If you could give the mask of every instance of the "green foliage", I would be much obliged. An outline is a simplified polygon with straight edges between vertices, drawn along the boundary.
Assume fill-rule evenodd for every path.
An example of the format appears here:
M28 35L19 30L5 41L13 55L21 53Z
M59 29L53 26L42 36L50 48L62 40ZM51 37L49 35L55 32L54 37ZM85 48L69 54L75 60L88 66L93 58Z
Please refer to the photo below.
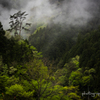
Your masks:
M81 97L77 94L78 92L78 87L71 86L69 87L64 87L64 88L66 91L67 95L69 98L69 100L72 99L73 100L73 99L77 100L81 100Z
M79 96L75 93L69 93L68 95L71 99L80 100L81 100L80 97L81 96Z
M79 67L79 56L77 54L77 56L73 58L68 62L70 63L67 63L63 66L67 68L69 72L77 70Z
M78 86L80 84L81 84L82 79L81 81L82 75L82 73L77 71L73 72L73 70L69 78L69 85L73 85Z
M19 76L17 79L13 74L12 76L8 78L6 82L7 84L7 86L11 86L12 85L20 83L19 82Z
M82 81L84 84L85 85L89 85L90 83L90 81L92 77L90 76L84 76L83 78L82 76Z
M6 92L5 96L6 94L8 98L10 97L10 98L14 98L14 97L18 99L24 98L28 98L27 99L33 96L34 90L31 92L26 92L23 88L23 86L18 84L14 84L16 85L12 85L11 87L6 87ZM10 100L10 99L7 99L9 100Z
M68 74L68 70L65 68L61 69L58 69L55 73L55 75L54 75L57 82L57 84L63 85L67 85L66 82L67 80L68 82L68 77L66 75Z
M95 74L96 72L94 68L91 68L89 71L90 74Z
M100 90L99 87L100 80L99 82L100 73L99 75L100 67L99 69L100 63L100 45L99 47L100 41L100 28L97 28L99 29L88 31L88 32L84 34L80 33L79 35L80 35L78 38L78 43L77 41L76 45L73 46L71 50L70 48L70 51L65 54L64 58L65 62L68 62L63 64L65 64L65 68L66 66L67 68L70 74L72 70L73 71L74 71L79 67L80 68L82 68L83 77L84 81L82 86L80 85L80 90L82 90L86 89L88 85L92 85L90 87L91 91L95 91L95 90L99 91ZM79 61L78 65L77 63L78 66L77 68L71 66L74 66L75 66L74 63L70 64L68 64L69 60L69 58L71 58L75 56L78 55L80 56ZM92 84L89 84L89 80L90 82ZM83 86L84 89L82 89L82 87ZM67 67L68 66L69 66L71 67ZM86 68L88 69L85 69ZM94 80L96 81L93 81Z
M41 54L36 52L36 48L32 46L31 46L24 40L20 40L18 41L13 38L12 38L8 41L10 42L6 45L8 46L5 46L6 50L4 53L2 52L1 51L2 55L4 64L5 63L9 66L15 66L17 63L21 63L19 64L26 62L27 62L33 58L34 55L34 57L38 56L38 58ZM10 63L14 63L12 64ZM15 63L15 65L14 64Z
M6 83L9 78L8 76L4 75L2 76L0 76L0 94L5 92L5 88L7 85L7 83Z
M34 31L33 35L38 33L40 30L45 28L47 26L44 25L39 27Z
M16 71L18 70L12 66L11 68L10 66L9 74L14 74L15 70Z

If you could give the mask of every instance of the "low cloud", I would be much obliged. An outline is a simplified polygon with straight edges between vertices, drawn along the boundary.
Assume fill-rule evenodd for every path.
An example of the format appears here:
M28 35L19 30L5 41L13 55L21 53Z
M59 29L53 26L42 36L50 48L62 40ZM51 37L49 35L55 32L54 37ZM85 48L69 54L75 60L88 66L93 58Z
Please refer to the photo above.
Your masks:
M51 22L55 23L59 23L63 24L63 23L67 25L76 25L83 26L88 23L87 22L93 18L93 14L90 12L92 12L91 9L92 8L94 7L90 7L94 4L95 6L95 2L89 2L92 0L62 0L60 3L59 0L55 0L54 0L56 2L54 2L51 0L5 0L5 3L4 0L1 0L0 1L0 20L4 26L4 30L5 29L9 28L9 23L8 25L9 19L9 17L10 15L15 13L20 10L22 11L26 11L29 15L27 17L27 21L30 21L32 23L51 23ZM51 1L53 2L51 3L49 2Z

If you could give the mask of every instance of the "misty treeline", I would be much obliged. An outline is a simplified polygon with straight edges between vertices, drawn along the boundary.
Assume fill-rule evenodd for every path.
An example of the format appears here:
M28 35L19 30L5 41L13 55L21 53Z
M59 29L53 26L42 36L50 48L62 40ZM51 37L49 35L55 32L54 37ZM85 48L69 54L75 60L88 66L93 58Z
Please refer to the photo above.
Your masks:
M34 24L32 28L31 29L31 34L28 39L23 39L20 34L13 36L11 36L11 32L7 30L4 30L2 24L4 23L0 23L0 99L3 100L87 100L88 96L81 96L84 91L88 92L88 88L91 93L100 93L100 79L99 81L100 75L100 67L99 69L100 63L100 29L99 24L100 26L100 20L96 16L96 20L95 18L89 21L84 27L82 26L76 26L57 23L57 24L53 22L51 17L51 22L48 24L44 24L39 23L35 26ZM12 32L13 30L13 35L16 31L20 31L22 29L23 25L22 25L20 29L20 22L18 25L18 21L17 18L20 14L20 16L25 14L25 12L19 12L14 15L10 16L11 20L10 24L11 26L14 22L15 28L13 25L11 28ZM97 94L95 97L93 97L89 96L90 100L99 100L100 98ZM16 23L17 20L17 25Z

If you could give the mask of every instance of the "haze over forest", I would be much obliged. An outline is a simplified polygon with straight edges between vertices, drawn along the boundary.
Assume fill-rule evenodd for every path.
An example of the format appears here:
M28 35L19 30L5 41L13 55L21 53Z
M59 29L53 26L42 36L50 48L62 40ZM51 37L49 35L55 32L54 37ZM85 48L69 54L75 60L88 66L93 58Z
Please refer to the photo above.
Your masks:
M90 100L100 100L100 96L95 93L100 93L100 1L98 0L0 0L0 100L87 100L87 98ZM90 92L95 94L95 96L90 95ZM88 95L84 93L89 93L89 97Z

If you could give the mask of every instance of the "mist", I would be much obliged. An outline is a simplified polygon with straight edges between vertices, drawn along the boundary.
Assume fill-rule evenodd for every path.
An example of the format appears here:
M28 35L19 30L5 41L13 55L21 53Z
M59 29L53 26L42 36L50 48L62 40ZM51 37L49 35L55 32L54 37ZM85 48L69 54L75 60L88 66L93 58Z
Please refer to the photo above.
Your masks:
M87 1L89 0L65 0L64 2L64 0L61 2L56 1L58 0L54 0L57 2L54 3L49 4L51 3L47 0L32 0L34 1L30 1L26 7L27 12L29 12L31 16L30 17L32 21L32 18L35 24L35 22L39 22L39 21L44 23L48 23L52 21L55 23L62 23L60 24L66 23L68 25L83 25L85 24L93 17L89 11L88 12L91 3L89 2Z
M43 23L47 24L52 22L56 24L58 23L63 24L63 23L67 25L83 26L87 24L89 20L90 20L95 16L91 13L93 9L95 10L95 8L92 7L94 3L95 6L95 2L94 2L91 0L61 0L63 1L55 0L0 0L0 21L2 22L4 30L9 28L9 16L15 13L20 10L23 12L24 11L29 14L26 21L31 22L33 24L39 23ZM92 10L90 9L93 8Z

